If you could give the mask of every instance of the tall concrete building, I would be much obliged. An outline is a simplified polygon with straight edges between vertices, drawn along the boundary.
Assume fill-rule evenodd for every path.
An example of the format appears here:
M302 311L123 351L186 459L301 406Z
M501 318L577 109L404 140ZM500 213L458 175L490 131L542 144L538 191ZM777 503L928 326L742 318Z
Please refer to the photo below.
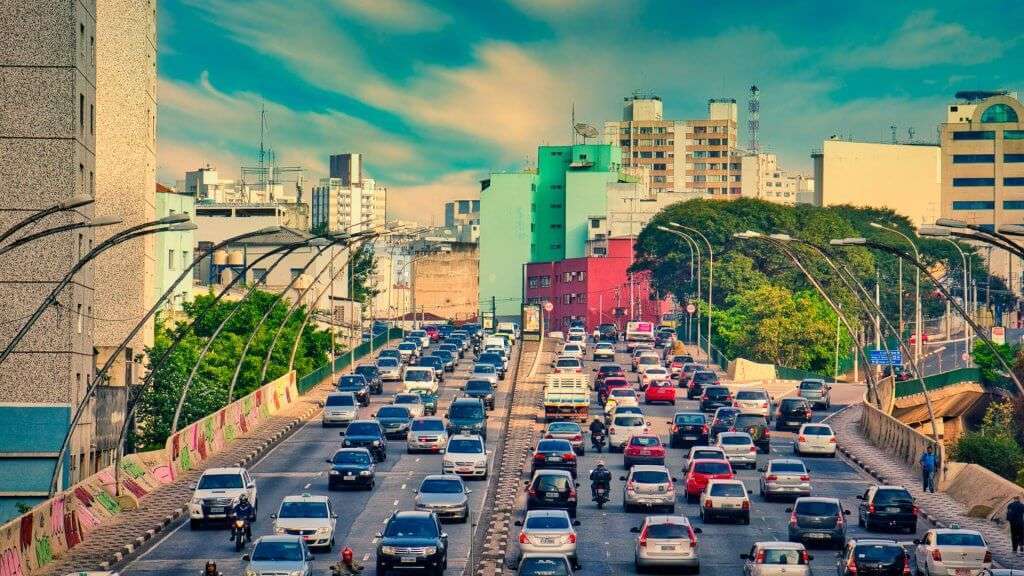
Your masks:
M684 124L680 121L663 119L663 104L661 98L652 94L636 91L630 96L624 98L623 115L620 121L606 122L604 128L604 140L606 144L617 145L622 148L622 166L627 167L642 168L646 170L648 189L655 193L679 190L679 179L681 173L676 170L677 151L681 150L676 138Z
M173 286L173 291L161 308L165 310L180 311L183 304L192 300L193 281L191 275L174 286L174 281L192 263L196 243L194 230L157 234L155 252L157 256L156 279L154 283L154 300L158 299ZM156 194L156 210L157 218L183 214L195 217L195 199L193 195L179 192L158 183Z
M464 200L456 200L445 203L445 222L444 227L452 232L458 242L468 242L473 243L478 242L480 230L480 201L476 199L466 199Z
M448 319L465 321L477 317L479 309L479 269L480 259L479 248L476 243L454 242L448 244L448 249L415 258L410 265L411 287L413 291L412 300L415 304L416 312Z
M362 154L358 153L343 153L341 154L331 155L329 161L329 177L340 179L342 186L350 186L354 183L357 184L362 181Z
M683 143L683 170L677 170L677 179L683 179L676 187L690 194L706 195L715 198L730 199L739 197L742 193L741 178L741 167L737 126L737 108L736 99L709 99L707 118L685 121L685 134L675 141Z
M352 233L373 228L382 227L385 223L387 199L387 189L372 179L363 175L361 154L346 153L330 156L330 177L321 179L319 185L313 188L311 200L311 228L325 226L329 231L336 232L347 230Z
M776 155L772 153L758 152L745 155L741 157L741 195L744 197L761 199L772 202L789 205L793 205L799 202L799 194L813 188L813 180L800 174L789 173L780 166Z

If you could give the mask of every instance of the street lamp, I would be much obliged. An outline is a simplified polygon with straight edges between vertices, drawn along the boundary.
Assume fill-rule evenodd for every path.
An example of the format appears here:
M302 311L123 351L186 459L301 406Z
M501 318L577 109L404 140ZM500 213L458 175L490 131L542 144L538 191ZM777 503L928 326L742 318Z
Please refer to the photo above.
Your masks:
M658 225L657 229L664 232L672 234L685 240L690 251L691 255L690 263L691 265L691 280L693 276L693 264L694 256L696 256L697 265L696 288L696 294L698 302L701 300L701 282L702 272L700 247L690 236L679 231ZM700 348L700 311L697 307L696 339L697 347ZM691 336L688 332L687 337Z
M4 241L19 230L52 214L75 209L79 207L93 203L95 199L88 195L78 195L64 202L60 202L42 210L37 211L24 219L16 223L0 235L0 242Z
M919 360L922 352L922 322L921 305L920 282L920 271L919 269L915 271L915 344L914 354L915 360ZM876 222L870 222L869 225L874 228L887 231L896 234L906 240L914 251L915 257L919 262L920 254L914 241L907 235L895 228L886 226ZM903 300L902 289L900 289L900 297L899 301L901 314L902 314ZM899 278L902 286L902 270Z
M963 277L962 284L962 299L966 308L973 313L974 308L971 304L969 293L968 282L969 267L966 255L957 242L949 237L953 235L949 229L936 227L923 227L918 230L919 236L935 238L943 240L951 244L961 256ZM965 325L965 332L964 336L965 346L965 354L969 359L971 347L971 331L969 325ZM951 338L951 334L947 333L947 340Z
M705 235L696 229L691 227L685 226L676 222L669 222L669 225L679 229L685 230L697 235L704 241L707 247L709 255L708 305L707 326L707 354L709 361L711 360L713 301L713 284L714 262L714 253L711 243Z
M102 217L83 221L58 226L40 231L36 233L22 237L7 245L0 248L0 256L7 252L41 238L77 229L94 228L118 224L122 222L122 218L112 217Z

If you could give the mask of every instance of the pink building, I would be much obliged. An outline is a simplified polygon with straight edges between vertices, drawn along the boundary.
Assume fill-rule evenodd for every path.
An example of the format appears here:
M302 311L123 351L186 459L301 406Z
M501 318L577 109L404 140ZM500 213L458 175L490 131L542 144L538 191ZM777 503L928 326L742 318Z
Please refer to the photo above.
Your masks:
M548 330L567 330L571 320L583 319L589 332L600 324L611 322L623 329L628 321L649 321L657 323L663 313L669 312L669 302L656 299L651 289L649 272L631 274L626 272L633 262L634 238L614 238L607 240L607 255L526 264L526 299L528 303L552 303L553 309L545 314L545 324Z

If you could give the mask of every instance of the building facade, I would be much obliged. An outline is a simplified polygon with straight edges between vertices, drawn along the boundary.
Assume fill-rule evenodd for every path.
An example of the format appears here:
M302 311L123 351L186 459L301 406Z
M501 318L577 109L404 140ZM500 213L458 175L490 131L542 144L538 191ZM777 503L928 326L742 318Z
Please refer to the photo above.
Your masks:
M462 242L450 243L448 249L435 253L416 257L410 265L411 285L413 292L412 297L417 313L423 313L455 321L464 321L476 318L480 307L479 292L479 272L480 258L479 247L476 243Z
M173 289L162 307L167 310L180 311L184 303L192 300L193 280L191 274L175 286L175 281L192 262L196 244L194 230L158 234L156 238L156 253L158 257L157 273L154 285L154 302L166 292ZM195 199L193 195L180 192L157 183L156 202L156 212L158 218L179 214L195 215Z
M476 199L468 199L464 200L456 200L445 203L445 228L451 231L459 242L467 242L476 243L479 239L480 209L480 201Z
M813 190L813 180L802 175L789 173L780 167L775 153L762 153L747 154L741 157L741 196L749 198L755 198L787 205L793 205L797 203L800 192L806 192L809 186Z
M704 195L716 198L731 199L739 197L742 193L740 156L737 123L737 100L721 98L708 100L708 115L706 119L686 120L683 138L683 190L691 194Z
M620 121L606 122L604 128L604 143L618 145L622 150L622 166L630 168L639 168L645 171L647 188L653 192L671 192L679 189L676 168L676 152L682 148L677 145L676 137L684 124L678 121L663 119L663 103L659 96L635 91L631 96L624 98L623 115Z
M343 178L322 178L319 185L312 189L310 216L312 228L325 227L327 231L336 232L346 231L353 233L383 227L385 223L387 196L387 190L371 178L363 178L345 185Z

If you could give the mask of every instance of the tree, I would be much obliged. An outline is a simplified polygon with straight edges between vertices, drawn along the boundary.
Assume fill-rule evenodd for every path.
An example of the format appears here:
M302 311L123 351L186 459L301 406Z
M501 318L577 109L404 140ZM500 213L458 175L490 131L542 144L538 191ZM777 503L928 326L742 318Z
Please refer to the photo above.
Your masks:
M378 288L369 285L369 280L377 274L377 264L373 248L369 244L363 243L355 253L352 259L351 270L354 289L352 299L365 304L381 292Z

